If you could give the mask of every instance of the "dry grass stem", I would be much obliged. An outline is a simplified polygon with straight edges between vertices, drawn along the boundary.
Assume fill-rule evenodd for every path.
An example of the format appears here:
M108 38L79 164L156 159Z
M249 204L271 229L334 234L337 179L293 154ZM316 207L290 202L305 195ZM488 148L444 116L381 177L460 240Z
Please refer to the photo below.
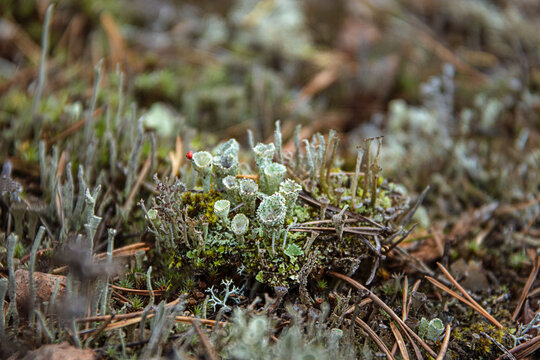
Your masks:
M477 303L467 292L452 276L445 267L441 263L436 263L445 276L464 296L469 302L474 305L473 308L485 317L496 326L500 329L504 328L502 324L501 324L490 314Z
M401 319L392 309L377 296L368 289L356 281L345 275L331 271L327 273L334 277L342 280L359 290L366 292L368 297L370 298L393 318L400 326L403 330L408 332L429 354L435 358L438 355L407 325Z
M391 360L395 360L394 356L391 354L389 350L384 343L380 338L364 321L357 317L356 317L355 321L370 337L377 345L381 351L383 351L388 359Z

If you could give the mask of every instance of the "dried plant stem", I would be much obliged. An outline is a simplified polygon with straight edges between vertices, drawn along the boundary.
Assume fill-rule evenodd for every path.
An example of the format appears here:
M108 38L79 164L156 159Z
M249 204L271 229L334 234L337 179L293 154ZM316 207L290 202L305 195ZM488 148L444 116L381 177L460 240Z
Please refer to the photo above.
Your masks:
M490 314L477 303L466 291L451 275L445 267L441 264L437 262L438 267L442 271L445 276L464 296L473 306L474 309L485 317L496 326L500 329L504 328L502 324L501 324Z
M540 254L537 254L534 262L533 267L520 296L518 304L512 316L512 320L515 322L529 293L531 288L537 277L540 269Z
M112 257L123 257L132 256L138 251L146 251L150 250L150 246L147 243L141 242L132 244L117 249L112 252ZM68 270L68 266L62 266L52 271L52 274L59 274L64 272ZM107 256L107 251L99 254L95 255L94 260L104 260Z
M152 157L153 156L149 155L144 164L138 176L134 185L131 190L125 203L122 208L122 212L126 217L131 209L136 195L142 184L144 179L148 173L150 169L152 161Z
M424 277L438 288L446 292L460 301L467 305L476 310L476 309L475 305L468 300L463 297L456 292L452 290L437 280L429 276Z
M372 340L376 343L380 350L384 352L388 360L395 360L394 356L391 354L389 350L384 343L380 338L364 321L357 317L356 316L355 320L358 325L369 335Z
M373 163L371 166L371 178L372 176L371 183L371 198L369 206L372 209L375 205L377 197L378 175L382 169L379 165L379 161L382 142L380 137L376 138L378 143L377 152Z
M540 334L528 341L509 350L509 353L516 356L517 358L521 359L531 354L540 348ZM506 354L500 356L495 360L501 360L506 358L509 356Z
M111 284L110 287L116 290L122 291L127 293L139 295L144 296L151 296L151 295L149 290L133 289L126 288ZM158 296L162 295L162 290L153 290L154 295Z
M45 141L47 147L52 145L74 134L85 126L88 117L85 117L80 120L74 123L64 130L57 135ZM104 112L105 107L100 107L93 112L93 117L99 116Z
M391 331L396 339L397 343L398 346L403 359L406 360L410 360L404 340L396 325L392 322L390 324Z
M436 359L437 360L444 360L444 358L446 354L450 338L451 330L451 328L450 324L448 324L445 331L445 336L439 353Z
M370 298L386 312L398 323L403 330L408 332L434 359L437 355L409 326L405 324L393 310L377 296L372 292L368 289L356 281L345 275L331 271L329 271L328 274L334 277L342 280L346 282L350 285L362 291L366 292L368 297Z
M206 325L213 326L218 325L223 326L229 323L225 322L219 322L214 320L204 319L198 319L194 317L182 316L176 316L175 321L183 323L190 324L195 320L197 320ZM135 324L141 322L142 316L137 316L139 317L132 318L111 323L103 330L108 331L124 327ZM156 315L153 313L146 315L146 319L151 319Z
M402 303L403 302L402 308L403 306L402 313L402 320L405 322L408 316L407 298L408 294L408 278L406 274L404 278L403 291Z
M202 330L199 322L197 319L193 319L192 324L202 343L206 354L208 355L209 359L214 360L218 360L219 358L216 351L210 342L208 337Z

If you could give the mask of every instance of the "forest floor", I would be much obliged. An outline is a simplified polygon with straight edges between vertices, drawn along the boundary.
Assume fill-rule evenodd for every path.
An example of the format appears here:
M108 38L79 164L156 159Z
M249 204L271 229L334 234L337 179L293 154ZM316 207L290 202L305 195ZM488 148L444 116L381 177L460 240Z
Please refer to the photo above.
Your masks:
M168 358L173 359L370 359L382 357L389 359L534 359L540 351L540 35L540 3L532 0L500 1L462 0L433 2L426 0L353 1L234 0L222 1L66 1L50 6L50 1L8 0L0 19L0 299L0 359Z

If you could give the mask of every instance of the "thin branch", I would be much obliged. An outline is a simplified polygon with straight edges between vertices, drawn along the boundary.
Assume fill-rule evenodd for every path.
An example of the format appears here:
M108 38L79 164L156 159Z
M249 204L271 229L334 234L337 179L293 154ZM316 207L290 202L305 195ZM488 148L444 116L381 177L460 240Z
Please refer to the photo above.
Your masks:
M540 268L540 254L537 254L536 258L534 262L533 267L521 294L518 304L512 316L512 320L516 322L516 320L528 295L532 286L538 275Z
M358 325L364 330L377 345L380 349L380 350L384 352L387 358L387 359L392 360L396 360L395 359L388 349L384 343L376 333L362 320L356 316L355 320Z
M403 322L399 316L385 303L381 299L368 289L356 281L345 275L331 271L329 271L328 274L334 277L342 280L346 282L350 285L362 291L366 292L368 297L370 298L386 312L398 323L403 330L408 332L434 359L437 355L409 326Z
M475 305L478 312L479 312L489 320L496 326L500 329L504 328L502 324L501 324L491 315L476 302L467 292L452 276L444 266L438 262L437 263L438 266L448 280L461 291L465 298Z
M451 331L451 327L449 323L446 328L445 335L440 351L436 359L437 360L444 360L445 354L446 354L449 343Z
M390 325L391 330L396 340L401 354L403 359L406 360L410 360L404 340L401 334L396 326L392 321Z
M219 360L219 356L217 355L216 351L210 342L208 337L202 330L199 322L197 319L193 319L192 322L191 322L203 345L205 352L211 360Z

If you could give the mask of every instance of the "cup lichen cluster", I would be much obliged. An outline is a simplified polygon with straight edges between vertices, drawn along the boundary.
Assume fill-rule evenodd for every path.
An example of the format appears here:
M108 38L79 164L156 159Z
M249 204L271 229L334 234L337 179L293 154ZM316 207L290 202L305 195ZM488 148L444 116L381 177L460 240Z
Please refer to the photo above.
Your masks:
M231 277L239 267L246 270L247 277L272 287L296 285L305 280L319 268L337 269L349 272L356 270L363 260L372 265L384 258L380 244L387 238L395 239L402 232L403 226L393 230L392 225L406 206L406 199L376 173L367 178L377 167L378 158L370 159L369 148L364 147L364 161L359 160L356 172L346 172L333 168L338 139L333 131L329 136L327 144L323 135L316 134L310 142L305 140L305 152L299 149L300 139L293 139L297 147L295 154L282 152L281 133L277 130L275 143L252 145L252 152L258 173L239 174L239 169L250 169L246 163L240 166L239 157L240 146L236 140L232 139L220 145L213 154L207 151L191 152L188 157L202 187L195 186L189 190L179 179L158 181L157 194L147 217L160 249L170 261L169 266L217 279Z

